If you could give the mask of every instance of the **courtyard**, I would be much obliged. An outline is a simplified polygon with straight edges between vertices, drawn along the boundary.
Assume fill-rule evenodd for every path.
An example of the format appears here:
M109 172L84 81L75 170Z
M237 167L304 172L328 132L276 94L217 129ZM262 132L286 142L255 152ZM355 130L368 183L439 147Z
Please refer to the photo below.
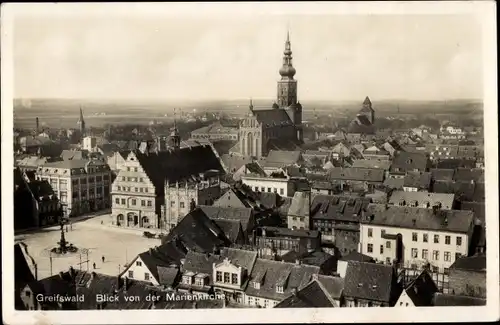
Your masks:
M65 228L65 239L72 244L80 249L78 253L71 253L62 257L53 256L51 264L49 250L57 245L61 235L59 226L50 227L15 236L15 242L23 241L27 246L27 250L38 266L38 279L44 278L68 270L70 266L78 270L93 270L93 263L96 264L96 272L109 275L116 275L123 270L124 265L131 262L136 256L152 247L160 245L160 240L143 237L141 231L117 228L109 225L109 216L105 215L73 223L71 227ZM105 261L101 261L104 255Z

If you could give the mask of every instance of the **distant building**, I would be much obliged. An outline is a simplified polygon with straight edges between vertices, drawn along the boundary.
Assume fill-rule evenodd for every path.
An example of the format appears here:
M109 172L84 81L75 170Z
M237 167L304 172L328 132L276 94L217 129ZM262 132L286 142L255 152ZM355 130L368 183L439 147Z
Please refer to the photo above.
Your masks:
M372 106L371 101L367 95L363 103L363 106L357 115L355 119L353 119L349 125L347 132L347 136L348 140L359 140L365 135L375 135L375 129L374 125L375 121L375 112ZM354 135L354 138L351 139L349 138Z
M302 106L297 100L297 81L293 78L296 72L292 64L292 58L291 43L287 35L283 59L283 65L279 72L282 78L278 83L277 102L273 104L271 108L263 109L255 109L251 100L248 115L241 123L239 129L239 143L230 151L238 153L244 156L251 156L259 158L266 155L271 147L278 143L288 148L294 147L303 141L302 118Z
M253 237L253 245L259 252L259 256L277 256L282 255L292 250L296 251L300 254L319 249L321 246L321 233L313 230L308 230L292 229L276 227L261 227L254 230Z
M456 260L450 268L449 275L449 293L457 295L474 297L486 299L486 294L487 290L486 285L486 254L479 254L471 257L463 257Z
M96 150L97 144L96 138L91 136L85 136L82 141L82 149L91 152Z
M64 161L48 163L38 168L37 173L37 180L46 181L50 184L61 203L64 216L72 217L91 212L106 209L111 206L110 198L111 176L111 172L109 167L105 162L98 160L70 160Z

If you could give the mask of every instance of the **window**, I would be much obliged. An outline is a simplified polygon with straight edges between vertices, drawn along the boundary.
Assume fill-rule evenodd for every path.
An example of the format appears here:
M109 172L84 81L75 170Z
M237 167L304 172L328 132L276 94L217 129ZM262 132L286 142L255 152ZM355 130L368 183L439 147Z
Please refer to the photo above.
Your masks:
M133 271L128 271L128 276L129 278L133 278Z
M185 207L185 206L184 202L180 202L179 204L181 209Z
M373 253L373 244L368 244L367 247L368 253Z
M148 193L148 188L145 188L144 191L146 193Z
M136 203L136 199L132 199L131 202L132 200L132 205L134 205L135 207Z
M450 245L451 241L451 236L445 236L445 243L446 245Z
M115 201L116 204L119 204L120 203L120 199L118 198L116 198Z
M171 201L171 207L174 207L175 205L175 201Z
M230 283L230 273L226 272L224 272L224 283Z
M131 170L130 167L127 167L127 171L130 171Z
M457 246L461 246L462 244L462 237L456 237L456 244Z
M147 201L147 206L150 207L152 206L152 201L150 200Z
M390 249L391 247L391 242L390 241L386 241L386 248Z
M412 258L417 258L418 256L418 249L414 248L411 249L411 254Z
M267 192L271 193L269 192L271 192L271 188L269 186L267 189Z
M451 261L451 253L449 252L444 252L444 261L449 262Z
M372 228L368 228L368 237L373 237L373 229Z
M449 268L444 268L444 273L445 275L449 275Z
M232 273L234 274L231 274L231 284L238 284L238 275L236 273Z
M126 177L122 176L122 181L126 181Z
M134 171L137 172L138 172L138 168L136 167L134 167Z
M251 305L252 305L254 301L253 297L248 297L248 304Z
M279 193L280 191L280 195L284 195L284 189L282 188L280 188Z
M386 264L390 265L391 264L391 260L390 257L386 257Z
M434 243L439 243L439 235L434 235Z
M121 200L121 204L124 205L126 204L126 201L123 197Z
M148 280L149 282L150 276L148 272L145 272L144 274L144 278L147 282Z
M460 253L455 253L455 261L461 258L462 254Z
M265 192L265 187L261 187L261 192Z
M136 266L142 266L142 262L140 261L136 261Z
M217 271L216 274L216 281L218 282L222 282L222 273L221 271Z
M254 188L255 193L256 191L257 193L259 189L256 185Z
M423 249L422 252L422 259L424 259L424 260L428 259L428 251L427 249Z
M145 207L144 206L146 205L146 201L145 200L141 200L141 206Z
M384 252L384 246L382 245L380 245L380 254L383 254Z
M140 181L140 182L144 182L144 180L141 176Z
M135 192L139 192L138 188L136 186L135 188Z
M418 240L418 233L414 232L412 234L412 240L413 242L417 242Z
M293 221L296 221L297 219L297 217L292 217Z
M284 291L284 290L283 286L277 286L276 288L276 292L279 293L283 293Z
M439 251L435 250L433 252L433 260L437 260L435 261L439 260Z
M264 302L264 307L267 308L269 307L269 300L265 299Z
M423 242L426 242L427 244L428 240L428 234L423 234Z

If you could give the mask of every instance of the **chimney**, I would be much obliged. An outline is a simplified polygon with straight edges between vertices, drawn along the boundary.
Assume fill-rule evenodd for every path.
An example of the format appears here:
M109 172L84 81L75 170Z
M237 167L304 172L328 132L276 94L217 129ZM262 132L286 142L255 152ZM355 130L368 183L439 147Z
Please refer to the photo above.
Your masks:
M301 260L297 258L295 261L296 266L297 265L301 265Z
M96 273L95 272L91 272L91 280L94 280L96 276ZM63 272L59 273L62 274L62 273Z
M70 266L70 267L69 271L70 269L70 274L72 278L74 278L76 274L75 270L74 270L73 266Z
M297 296L298 295L298 291L297 287L294 287L292 290L294 296Z

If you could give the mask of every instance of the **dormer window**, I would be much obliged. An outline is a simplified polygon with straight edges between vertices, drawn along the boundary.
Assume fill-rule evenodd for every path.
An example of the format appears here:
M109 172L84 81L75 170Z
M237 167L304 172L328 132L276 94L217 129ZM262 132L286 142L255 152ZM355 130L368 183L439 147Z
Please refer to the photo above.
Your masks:
M192 283L192 281L194 273L190 272L187 272L184 276L183 274L182 283L184 284L191 285Z
M256 281L254 281L253 284L253 288L256 289L260 289L260 283Z
M279 293L284 293L284 287L282 286L277 286L276 288L276 292Z

